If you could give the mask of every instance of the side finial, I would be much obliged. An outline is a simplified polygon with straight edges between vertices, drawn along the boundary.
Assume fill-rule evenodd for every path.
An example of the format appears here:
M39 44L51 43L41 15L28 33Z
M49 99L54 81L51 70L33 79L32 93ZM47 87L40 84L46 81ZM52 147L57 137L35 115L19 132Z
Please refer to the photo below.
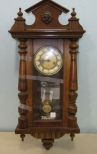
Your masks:
M74 9L73 7L71 15L73 18L76 17L75 7Z
M22 17L23 15L22 10L23 9L19 8L19 12L17 13L19 17Z

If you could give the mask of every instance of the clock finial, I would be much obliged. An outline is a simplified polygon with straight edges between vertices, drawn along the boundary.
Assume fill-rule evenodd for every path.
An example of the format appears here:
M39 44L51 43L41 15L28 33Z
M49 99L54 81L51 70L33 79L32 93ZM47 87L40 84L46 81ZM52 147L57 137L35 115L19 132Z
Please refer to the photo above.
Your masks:
M25 27L25 18L24 20L22 10L23 9L19 8L19 12L16 14L18 15L17 18L14 19L15 21L14 25L12 27L9 32L12 33L17 32L24 31Z
M23 15L22 10L23 9L19 8L19 12L17 13L19 17L22 17Z
M76 18L76 15L75 8L71 9L73 10L71 14L72 17L75 18Z

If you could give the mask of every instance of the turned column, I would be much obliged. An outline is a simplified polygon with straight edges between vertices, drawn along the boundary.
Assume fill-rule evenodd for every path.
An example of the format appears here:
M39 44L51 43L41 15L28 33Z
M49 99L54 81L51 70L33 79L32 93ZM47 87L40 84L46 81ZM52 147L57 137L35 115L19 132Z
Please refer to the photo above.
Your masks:
M77 56L78 50L77 52L78 47L77 42L74 40L72 40L70 44L70 55L71 59L70 64L70 74L69 89L69 106L68 110L69 118L68 120L69 124L69 128L71 128L71 132L73 133L70 134L72 141L74 137L73 129L76 129L77 132L79 132L79 129L77 125L77 120L76 116L77 108L76 104L77 94L78 87L77 78Z
M25 107L26 106L27 96L27 87L26 72L26 55L27 51L26 50L27 46L26 44L26 40L22 40L24 39L20 40L20 44L19 46L20 52L19 50L20 60L19 73L19 77L18 90L20 91L18 95L20 102L20 106L18 110L19 110L20 118L19 116L18 123L18 129L22 130L23 133L23 130L27 129L27 124L28 126L27 122L27 118L26 114L27 116L27 111ZM24 140L25 134L22 133L21 136L22 140Z

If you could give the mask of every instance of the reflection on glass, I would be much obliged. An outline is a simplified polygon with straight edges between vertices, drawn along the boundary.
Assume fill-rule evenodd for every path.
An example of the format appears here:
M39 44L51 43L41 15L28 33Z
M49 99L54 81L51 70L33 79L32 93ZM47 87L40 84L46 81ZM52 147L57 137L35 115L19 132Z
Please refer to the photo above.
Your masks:
M63 96L62 98L63 94L62 95L63 91L63 81L62 79L45 77L42 76L37 78L37 76L34 76L33 79L34 80L33 84L34 88L33 95L33 110L34 114L32 115L34 115L33 119L36 120L49 120L47 121L54 120L60 120L62 116L62 110Z
M41 115L41 119L46 119L44 120L49 119L56 119L58 115L58 111L60 107L59 104L60 94L60 90L59 85L53 83L45 82L41 82L42 87L41 88L41 108L42 112Z

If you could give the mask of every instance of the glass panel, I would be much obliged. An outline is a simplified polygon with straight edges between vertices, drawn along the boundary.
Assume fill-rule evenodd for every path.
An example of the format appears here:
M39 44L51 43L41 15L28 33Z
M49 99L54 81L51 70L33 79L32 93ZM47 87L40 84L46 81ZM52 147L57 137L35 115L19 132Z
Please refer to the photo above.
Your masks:
M34 81L35 92L36 94L32 95L35 96L34 99L34 111L33 109L34 115L33 113L34 117L34 120L52 120L57 119L57 120L61 119L62 109L62 103L61 92L60 92L62 88L62 86L61 88L62 83L58 82L54 81L56 82L42 81ZM57 80L59 81L59 79Z

